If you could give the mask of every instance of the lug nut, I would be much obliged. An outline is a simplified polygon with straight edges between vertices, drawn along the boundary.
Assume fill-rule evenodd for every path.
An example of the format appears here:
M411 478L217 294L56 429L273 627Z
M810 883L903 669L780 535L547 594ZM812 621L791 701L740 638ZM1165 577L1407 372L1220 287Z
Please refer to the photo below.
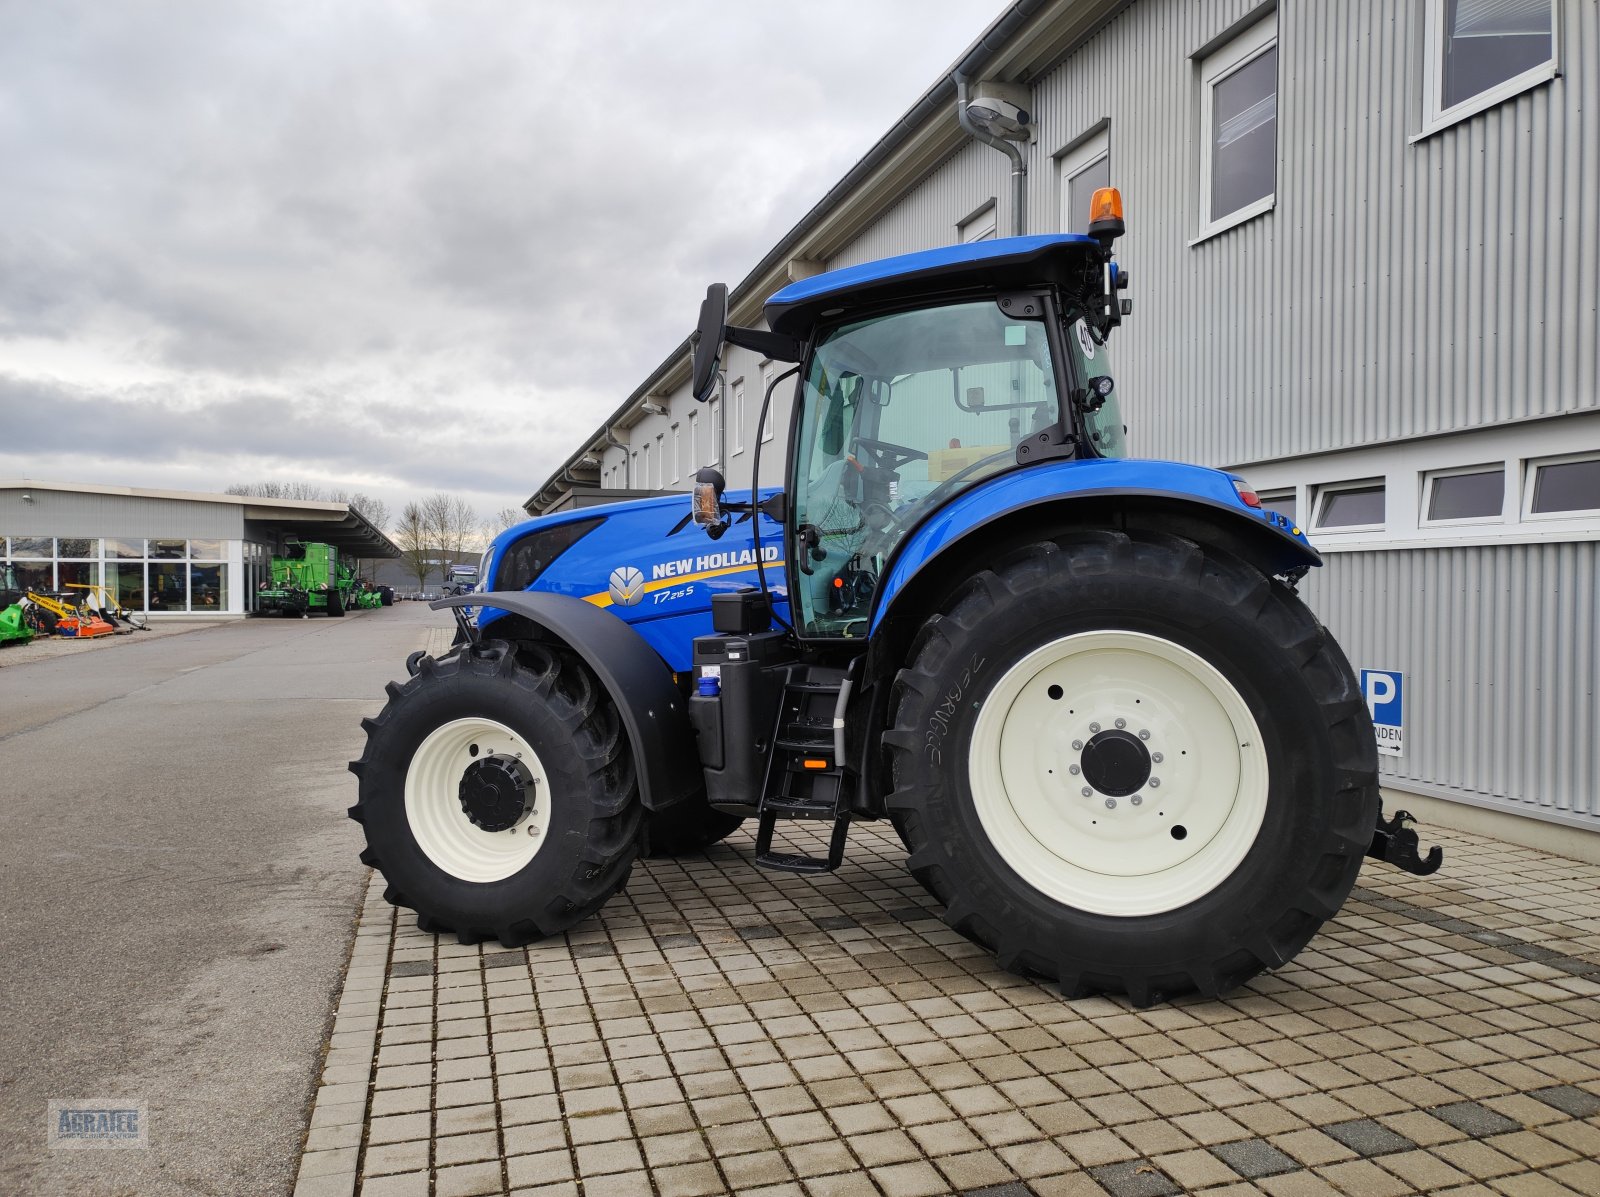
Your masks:
M1083 797L1090 797L1093 795L1093 791L1091 787L1085 786L1081 791Z
M1115 721L1115 727L1119 729L1124 729L1127 725L1125 718L1117 718Z
M1160 764L1164 759L1163 754L1159 752L1152 753L1152 762Z
M1130 801L1134 806L1138 806L1142 804L1142 796L1136 794L1131 797Z
M1081 750L1083 747L1083 742L1080 740L1073 740L1071 746L1073 750Z
M1149 786L1153 788L1158 788L1161 783L1159 778L1151 777L1148 782Z
M1116 799L1114 798L1107 798L1105 801L1105 805L1107 809L1115 809L1117 804Z
M1101 725L1097 722L1090 723L1090 732L1098 733L1101 729Z
M1146 729L1141 729L1138 734L1141 740L1148 740L1150 737L1150 732Z
M1081 771L1078 765L1074 764L1069 766L1068 772L1073 775L1078 775Z

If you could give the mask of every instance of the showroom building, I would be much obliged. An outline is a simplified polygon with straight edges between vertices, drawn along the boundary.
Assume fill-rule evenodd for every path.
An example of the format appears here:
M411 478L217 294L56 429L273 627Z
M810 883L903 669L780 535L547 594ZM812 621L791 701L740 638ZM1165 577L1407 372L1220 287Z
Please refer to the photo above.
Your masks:
M1263 0L1018 0L730 292L730 320L759 326L762 301L789 281L890 255L997 236L1083 230L1091 190L1111 182L1122 190L1129 228L1117 251L1132 280L1133 311L1111 348L1133 453L1240 470L1273 506L1305 525L1327 560L1301 591L1341 640L1391 731L1381 762L1385 783L1430 810L1446 798L1458 822L1474 821L1463 807L1600 830L1600 640L1595 625L1600 555L1600 8L1590 0L1375 0L1357 5ZM685 489L697 466L717 465L735 487L748 486L758 444L764 485L779 485L794 384L777 386L767 422L758 417L766 386L787 367L731 347L715 394L702 406L688 397L687 339L541 484L525 506L537 515L610 490ZM958 74L972 95L1014 97L1031 113L1031 135L1011 149L982 142L958 122Z
M255 610L255 593L270 577L270 559L292 541L329 543L356 560L398 557L399 551L380 529L346 504L24 480L0 480L0 559L22 587L44 592L68 592L85 586L104 585L125 607L157 616L244 616Z

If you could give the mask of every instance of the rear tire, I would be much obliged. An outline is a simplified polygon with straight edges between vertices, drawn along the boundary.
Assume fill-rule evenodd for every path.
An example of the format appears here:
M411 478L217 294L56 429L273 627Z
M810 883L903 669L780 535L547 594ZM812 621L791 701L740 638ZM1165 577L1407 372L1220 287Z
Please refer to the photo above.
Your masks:
M948 924L996 953L1003 968L1056 980L1068 996L1124 992L1138 1007L1193 991L1215 996L1291 959L1341 906L1355 883L1378 811L1376 755L1370 721L1349 664L1329 634L1287 588L1232 557L1174 536L1095 532L1034 545L971 580L922 628L894 685L888 745L894 784L887 806L910 852L910 870L943 903Z
M743 823L744 817L724 813L708 806L703 795L697 795L666 810L646 812L646 855L651 858L669 858L698 854L724 839Z
M544 646L521 646L515 658L503 643L493 642L443 660L423 659L410 681L389 686L389 702L378 718L362 721L369 737L363 756L349 766L360 780L358 801L348 814L363 825L368 845L360 859L385 874L387 901L416 910L423 931L455 931L463 943L495 938L510 948L563 932L596 911L626 883L638 851L642 813L631 754L618 715L605 693L581 665ZM487 831L463 809L460 785L468 769L494 760L522 773L530 803L514 825Z
M342 617L345 613L345 608L339 592L330 589L326 596L326 614L330 617Z

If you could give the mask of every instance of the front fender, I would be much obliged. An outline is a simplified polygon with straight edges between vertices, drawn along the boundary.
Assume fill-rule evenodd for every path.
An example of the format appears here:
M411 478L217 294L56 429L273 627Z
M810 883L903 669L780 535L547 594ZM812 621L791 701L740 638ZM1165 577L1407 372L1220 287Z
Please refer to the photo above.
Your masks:
M982 531L992 532L1000 521L1052 509L1070 519L1074 511L1081 512L1088 527L1091 507L1095 526L1105 526L1105 512L1159 503L1175 511L1188 511L1251 546L1253 556L1270 574L1285 573L1321 564L1321 558L1301 529L1277 513L1247 506L1239 496L1232 474L1199 466L1139 459L1099 459L1045 464L1007 472L969 489L925 518L901 543L890 560L876 595L871 627L874 632L899 595L923 575L948 548Z
M433 609L473 606L521 615L578 654L595 674L615 704L631 745L643 805L651 811L671 806L700 790L703 780L693 729L670 668L636 631L611 614L583 600L566 595L533 591L503 591L455 596L432 602Z

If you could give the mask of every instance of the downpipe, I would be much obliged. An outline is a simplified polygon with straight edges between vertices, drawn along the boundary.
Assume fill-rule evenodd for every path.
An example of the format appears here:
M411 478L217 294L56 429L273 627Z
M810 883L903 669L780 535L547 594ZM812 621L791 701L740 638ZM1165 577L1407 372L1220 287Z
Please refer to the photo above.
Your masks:
M972 124L967 111L969 79L963 72L957 71L952 75L957 89L957 116L960 127L977 141L1001 151L1011 160L1013 193L1013 235L1021 236L1026 234L1026 195L1027 169L1025 157L1017 145L1010 141L990 135Z

